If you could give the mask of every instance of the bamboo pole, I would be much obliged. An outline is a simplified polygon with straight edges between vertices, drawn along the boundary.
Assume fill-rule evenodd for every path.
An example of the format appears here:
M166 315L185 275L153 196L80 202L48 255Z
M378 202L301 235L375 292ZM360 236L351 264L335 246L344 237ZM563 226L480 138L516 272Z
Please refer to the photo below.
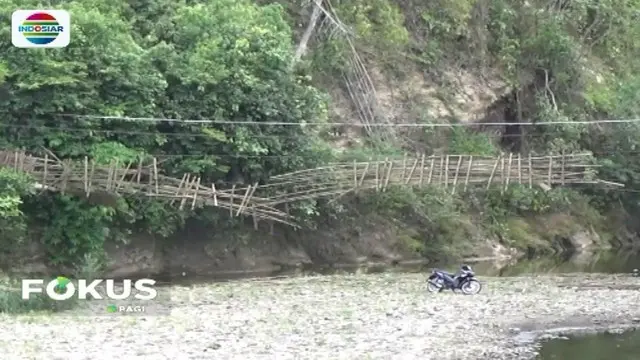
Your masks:
M413 174L417 166L418 162L419 161L417 157L416 158L412 167L407 177L406 176L405 184L408 184L411 180L413 176Z
M522 154L518 153L517 163L518 171L518 180L519 184L522 184L522 176L521 159L521 155Z
M403 162L402 179L404 180L406 175L407 161L408 154L405 151L404 156Z
M553 157L551 156L549 156L548 173L548 185L551 186L552 184L552 173L553 161Z
M110 184L110 189L114 189L115 185L117 182L117 176L119 168L120 162L120 161L117 157L116 159L113 171L111 175L112 175L112 178Z
M364 180L370 166L370 162L367 162L367 163L363 172L361 176L359 181L358 188L362 187L364 182Z
M253 186L249 185L241 201L241 203L236 213L236 217L240 215L243 210L244 206L245 207L249 197L252 192L252 187Z
M424 170L425 154L423 153L421 157L421 166L420 177L419 182L421 188L423 186L424 174Z
M468 186L470 175L472 168L473 159L473 155L470 155L469 160L468 168L467 169L463 191L466 191Z
M213 195L214 206L216 206L217 208L218 204L217 191L216 192L215 184L213 183L211 184L212 190L212 197Z
M231 191L230 198L230 203L229 214L232 218L233 216L233 209L235 192L236 184L233 184Z
M259 226L258 219L256 215L255 206L252 206L252 216L254 228L255 231L259 230Z
M20 160L19 171L24 171L25 160L26 158L26 154L23 149L23 151L20 152Z
M251 192L249 195L245 204L245 209L247 205L251 200L255 192L258 187L258 182L255 182L253 185ZM255 205L252 205L253 212L255 217Z
M452 190L452 195L455 194L458 180L460 167L462 163L462 159L463 157L462 155L458 155L458 160L457 164L453 181Z
M92 160L91 163L91 168L89 176L88 183L87 197L89 196L92 190L93 180L93 179L95 172L95 160Z
M496 171L501 159L502 155L499 155L496 159L493 167L488 180L487 187L486 189L489 190L491 185Z
M450 156L448 155L446 155L445 167L444 176L444 187L445 189L448 188L449 176L449 168Z
M528 156L528 166L529 184L529 188L532 189L533 185L533 179L532 164L532 160L531 153L529 153Z
M389 165L387 171L386 178L383 187L382 191L385 192L389 183L394 162L392 161L388 162ZM386 158L385 161L386 163L388 160L388 158Z
M113 165L114 160L112 159L109 164L108 172L107 176L106 189L108 191L110 191L111 188L112 174L114 168Z
M151 195L152 194L152 190L153 178L152 168L150 166L150 170L149 175L147 181L146 191L147 195Z
M430 168L428 178L428 184L431 184L432 180L433 172L434 170L435 158L432 154L430 164Z
M68 183L69 174L70 170L70 161L68 160L63 162L62 182L60 192L61 190L61 194L65 194Z
M442 184L443 182L443 178L444 172L443 174L444 168L444 162L445 160L443 155L440 155L440 161L439 178L439 183Z
M353 172L354 190L357 189L358 185L358 179L357 166L357 162L354 158L353 163Z
M45 154L44 163L44 167L43 182L43 186L48 186L47 182L48 168L48 154Z
M235 216L237 217L241 213L245 203L247 197L251 190L252 186L250 185L249 185L246 190L244 195L239 206Z
M132 162L129 162L123 173L118 182L116 182L115 191L117 193L124 183L124 180L132 164Z
M561 185L565 185L565 151L563 148L562 152L561 171Z
M142 166L142 160L143 160L142 156L139 156L138 170L137 172L136 181L139 186L141 180Z
M375 176L376 192L378 192L380 187L379 186L379 160L376 160L376 167Z
M200 188L201 177L198 177L197 180L196 187L194 192L193 199L191 207L192 210L195 209L196 201L197 203L197 198Z
M155 156L153 159L153 160L154 182L155 180L155 190L156 194L159 194L158 174L157 158Z
M503 155L501 155L501 165L500 175L501 173L500 179L502 185L506 184L505 183L506 178L505 177L505 159Z
M194 176L192 181L188 182L186 187L184 189L183 195L181 196L181 200L179 208L181 210L183 210L186 203L187 198L189 198L189 192L193 187L197 181L197 177Z
M513 153L510 152L509 154L509 158L507 168L508 168L504 188L505 191L507 189L510 183L511 174L512 170L512 167Z
M176 199L179 197L181 189L182 189L184 183L185 184L189 184L189 182L190 174L186 173L182 175L182 177L180 182L175 193L175 197L174 199L170 201L170 205L173 205Z

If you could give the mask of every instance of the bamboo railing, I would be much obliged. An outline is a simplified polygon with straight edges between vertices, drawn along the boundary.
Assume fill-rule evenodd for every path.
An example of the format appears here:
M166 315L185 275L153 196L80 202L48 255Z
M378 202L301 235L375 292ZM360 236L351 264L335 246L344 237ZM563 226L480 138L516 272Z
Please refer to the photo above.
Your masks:
M391 186L440 186L454 193L460 189L499 186L506 189L510 184L523 184L530 187L541 184L548 186L575 184L593 184L602 182L595 178L595 167L590 154L564 154L540 156L509 154L493 157L466 155L421 155L399 159L386 159L358 162L338 163L311 169L307 169L271 177L268 184L242 186L232 185L217 189L215 184L204 184L198 174L184 174L181 179L160 174L157 159L120 164L115 160L108 165L101 165L86 157L82 161L60 160L50 151L43 157L32 156L22 151L0 151L0 165L30 174L43 188L55 191L83 194L88 197L92 193L101 191L116 194L132 194L166 199L180 208L202 206L215 206L228 210L231 216L249 215L253 217L256 229L261 219L296 226L295 219L289 214L288 205L293 202L324 197L339 197L349 193L371 190L384 191Z

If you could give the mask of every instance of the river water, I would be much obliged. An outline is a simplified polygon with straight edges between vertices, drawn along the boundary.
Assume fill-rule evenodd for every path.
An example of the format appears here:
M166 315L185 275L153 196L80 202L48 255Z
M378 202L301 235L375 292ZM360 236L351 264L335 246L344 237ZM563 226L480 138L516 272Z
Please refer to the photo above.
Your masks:
M593 256L577 255L560 258L543 258L526 260L500 268L482 263L477 265L486 275L511 276L527 273L560 273L581 272L604 273L630 273L635 269L640 269L640 254L628 251L626 252L594 254ZM602 334L552 340L544 343L537 360L640 360L640 331L619 334Z
M577 254L564 256L546 257L520 260L512 264L501 265L490 262L479 262L474 266L478 273L488 276L516 276L522 274L556 274L581 272L586 273L624 273L628 274L632 273L634 269L640 269L640 253L632 251L623 251L619 252L607 252L591 254Z
M580 337L567 340L553 340L545 343L539 354L538 360L636 360L640 359L640 331L621 334L604 334Z

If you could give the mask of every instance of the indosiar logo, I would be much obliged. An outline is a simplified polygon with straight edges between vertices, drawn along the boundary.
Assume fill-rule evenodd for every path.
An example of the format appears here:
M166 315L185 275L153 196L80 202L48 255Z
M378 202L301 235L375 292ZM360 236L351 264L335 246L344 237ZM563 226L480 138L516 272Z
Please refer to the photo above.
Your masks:
M68 12L63 10L16 10L12 16L12 42L14 46L22 48L59 48L66 47L70 41L70 16Z

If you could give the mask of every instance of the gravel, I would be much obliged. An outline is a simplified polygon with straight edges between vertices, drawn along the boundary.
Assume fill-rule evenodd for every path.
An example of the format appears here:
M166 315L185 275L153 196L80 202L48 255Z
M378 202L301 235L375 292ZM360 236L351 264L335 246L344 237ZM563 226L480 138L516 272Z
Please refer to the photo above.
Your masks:
M536 340L543 336L587 329L630 326L640 322L640 279L631 277L581 274L558 277L545 276L504 278L480 278L485 288L479 295L469 296L448 292L433 294L426 292L425 274L376 274L372 275L343 275L236 281L186 287L171 287L172 309L169 316L136 316L117 314L94 316L81 315L82 311L73 311L63 315L37 314L25 316L0 316L2 336L0 342L1 358L6 360L145 359L240 359L319 359L355 359L522 360L536 357Z

